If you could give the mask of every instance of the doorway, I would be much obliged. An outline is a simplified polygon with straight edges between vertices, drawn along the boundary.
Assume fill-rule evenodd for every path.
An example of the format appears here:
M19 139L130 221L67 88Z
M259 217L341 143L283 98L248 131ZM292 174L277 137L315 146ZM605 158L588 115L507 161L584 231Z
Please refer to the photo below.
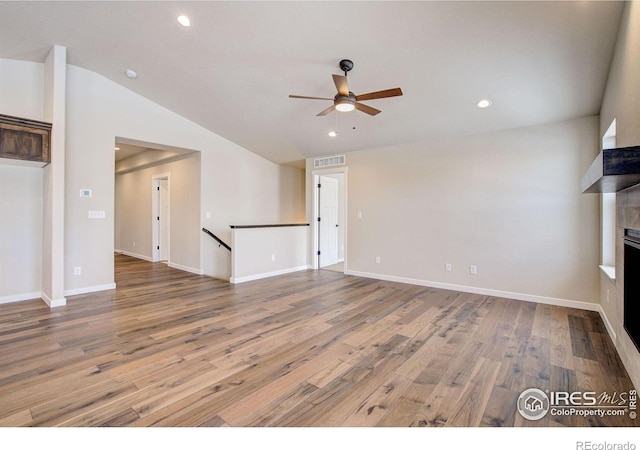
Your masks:
M170 259L170 174L153 175L152 198L152 262L168 262Z
M317 256L314 262L314 267L344 273L345 269L346 243L346 168L337 172L324 172L314 173L314 184L315 188L314 203L315 219L314 242L314 252Z

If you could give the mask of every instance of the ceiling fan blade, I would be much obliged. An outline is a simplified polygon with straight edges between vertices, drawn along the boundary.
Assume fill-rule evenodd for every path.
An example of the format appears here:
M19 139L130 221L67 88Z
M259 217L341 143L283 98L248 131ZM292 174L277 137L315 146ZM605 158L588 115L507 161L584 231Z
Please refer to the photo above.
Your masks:
M328 114L334 110L335 110L335 105L332 105L332 106L322 111L315 116L324 116Z
M339 95L347 97L349 96L349 90L347 81L347 77L343 75L339 75L333 74L333 79Z
M384 98L392 97L397 96L402 96L403 94L401 88L392 88L394 89L389 89L358 95L355 97L357 101L364 100L368 100Z
M380 113L381 111L379 110L363 104L356 102L355 104L355 108L360 111L370 115L374 116Z
M289 95L289 98L308 99L327 100L335 100L332 98L325 98L317 97L305 96L293 95Z

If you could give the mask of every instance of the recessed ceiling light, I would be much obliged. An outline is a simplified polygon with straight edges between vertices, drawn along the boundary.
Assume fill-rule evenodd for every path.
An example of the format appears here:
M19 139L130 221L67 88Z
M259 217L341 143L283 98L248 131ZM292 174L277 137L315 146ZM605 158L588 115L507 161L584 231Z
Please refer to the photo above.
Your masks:
M482 99L477 103L477 107L480 108L486 108L492 105L492 103L490 100L486 99Z
M128 69L125 71L125 75L129 78L131 79L135 79L138 77L137 73L133 70L132 69Z
M337 136L337 132L333 131L331 131L327 134L331 137L335 137Z
M179 23L185 27L189 27L191 24L189 17L188 17L185 15L180 15L177 19Z

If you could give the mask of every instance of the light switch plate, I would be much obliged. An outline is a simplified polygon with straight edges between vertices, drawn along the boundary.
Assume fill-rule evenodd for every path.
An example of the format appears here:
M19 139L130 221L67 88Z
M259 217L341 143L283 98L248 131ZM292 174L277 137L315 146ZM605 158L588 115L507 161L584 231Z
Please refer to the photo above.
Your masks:
M105 219L106 217L106 212L103 210L89 210L88 214L88 218L91 219Z

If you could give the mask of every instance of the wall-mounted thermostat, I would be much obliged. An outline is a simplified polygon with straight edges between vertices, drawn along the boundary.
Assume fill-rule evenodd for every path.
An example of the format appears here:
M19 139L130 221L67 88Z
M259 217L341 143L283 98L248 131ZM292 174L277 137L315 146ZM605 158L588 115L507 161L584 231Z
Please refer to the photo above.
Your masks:
M92 197L92 190L88 189L81 189L80 192L80 197Z

